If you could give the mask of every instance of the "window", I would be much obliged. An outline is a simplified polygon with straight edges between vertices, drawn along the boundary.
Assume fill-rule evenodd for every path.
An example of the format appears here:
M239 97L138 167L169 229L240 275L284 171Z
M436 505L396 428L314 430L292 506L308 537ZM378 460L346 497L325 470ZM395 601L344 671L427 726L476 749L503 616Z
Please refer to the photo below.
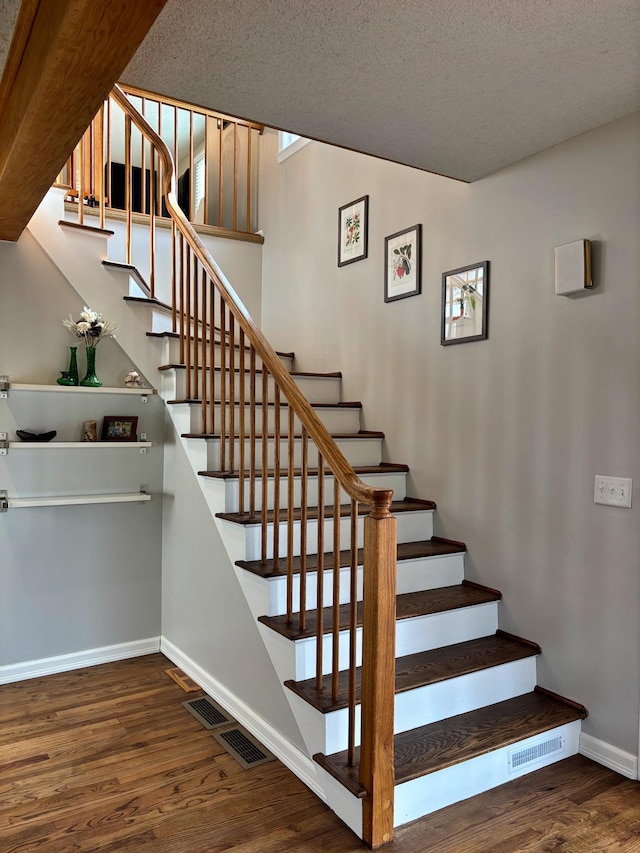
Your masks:
M301 149L312 140L299 136L299 135L283 131L279 131L279 140L277 160L280 163Z
M194 221L199 223L204 222L203 212L199 211L200 204L204 200L205 192L205 161L204 152L195 160L194 167L194 206L193 204Z

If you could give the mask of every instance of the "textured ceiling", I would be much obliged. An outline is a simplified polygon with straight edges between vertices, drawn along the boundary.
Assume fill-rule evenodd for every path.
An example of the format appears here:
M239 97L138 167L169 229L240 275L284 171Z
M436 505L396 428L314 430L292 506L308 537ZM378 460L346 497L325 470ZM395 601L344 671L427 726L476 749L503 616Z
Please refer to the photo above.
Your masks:
M4 66L20 4L20 0L0 0L0 77Z
M640 1L631 0L350 0L170 0L123 75L125 82L270 125L461 179L474 180L554 144L640 108Z

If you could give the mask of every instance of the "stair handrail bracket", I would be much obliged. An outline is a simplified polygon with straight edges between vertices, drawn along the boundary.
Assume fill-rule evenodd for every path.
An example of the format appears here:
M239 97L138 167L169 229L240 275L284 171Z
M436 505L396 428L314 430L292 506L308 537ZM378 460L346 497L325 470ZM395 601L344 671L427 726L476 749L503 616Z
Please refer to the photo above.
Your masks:
M393 840L393 720L395 668L395 585L398 524L390 511L393 491L371 487L362 482L231 286L178 204L173 156L162 139L117 85L111 96L156 150L162 165L165 204L173 223L173 328L180 336L181 360L185 364L186 398L200 399L202 407L202 433L220 438L220 471L238 472L240 484L240 511L261 519L263 526L263 561L285 562L292 583L292 500L294 479L300 478L302 528L306 526L309 473L309 442L317 453L318 504L323 503L325 468L333 475L333 506L318 506L318 553L324 552L324 522L333 522L333 583L332 611L333 633L332 691L337 692L338 649L344 638L340 601L341 521L347 513L351 520L349 625L350 727L355 726L356 684L356 596L358 505L371 508L364 520L364 587L363 608L360 781L366 793L363 805L363 838L373 848ZM300 547L300 607L297 613L290 594L288 619L299 619L301 629L305 629L306 595L306 532ZM322 640L325 573L320 555L317 573L318 641ZM274 481L273 509L267 509L268 464L272 464ZM273 394L274 426L267 426L267 394ZM317 683L324 684L322 647L319 641ZM273 552L268 556L266 528L273 521ZM288 405L288 426L282 427L280 418L283 401ZM289 500L281 498L280 479L287 481ZM288 462L280 463L280 445L288 447ZM279 521L287 526L288 536L278 537ZM341 506L341 490L349 497L350 507ZM254 445L259 441L262 460L260 468ZM351 731L349 756L355 756L354 737ZM256 421L260 399L262 404L262 426ZM213 351L219 346L220 365L216 366ZM262 494L261 507L257 507L259 488Z

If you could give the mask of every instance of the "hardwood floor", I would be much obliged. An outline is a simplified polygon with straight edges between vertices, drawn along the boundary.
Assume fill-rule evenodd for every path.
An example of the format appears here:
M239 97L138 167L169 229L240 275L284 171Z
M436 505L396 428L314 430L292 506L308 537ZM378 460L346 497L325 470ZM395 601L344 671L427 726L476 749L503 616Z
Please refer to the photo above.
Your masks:
M0 687L0 852L7 853L272 853L283 851L351 853L365 849L353 834L300 782L278 761L244 771L179 703L198 694L186 694L163 671L172 665L161 654L149 656ZM397 831L391 851L405 853L640 853L640 786L578 756L460 804L447 808Z

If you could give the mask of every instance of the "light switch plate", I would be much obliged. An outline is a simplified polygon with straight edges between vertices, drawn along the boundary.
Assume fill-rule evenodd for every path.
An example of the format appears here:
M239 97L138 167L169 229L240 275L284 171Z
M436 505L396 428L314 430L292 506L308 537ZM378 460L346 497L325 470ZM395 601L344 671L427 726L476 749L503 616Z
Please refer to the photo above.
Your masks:
M594 492L594 503L630 508L632 504L632 478L625 478L611 477L600 475L595 475Z

